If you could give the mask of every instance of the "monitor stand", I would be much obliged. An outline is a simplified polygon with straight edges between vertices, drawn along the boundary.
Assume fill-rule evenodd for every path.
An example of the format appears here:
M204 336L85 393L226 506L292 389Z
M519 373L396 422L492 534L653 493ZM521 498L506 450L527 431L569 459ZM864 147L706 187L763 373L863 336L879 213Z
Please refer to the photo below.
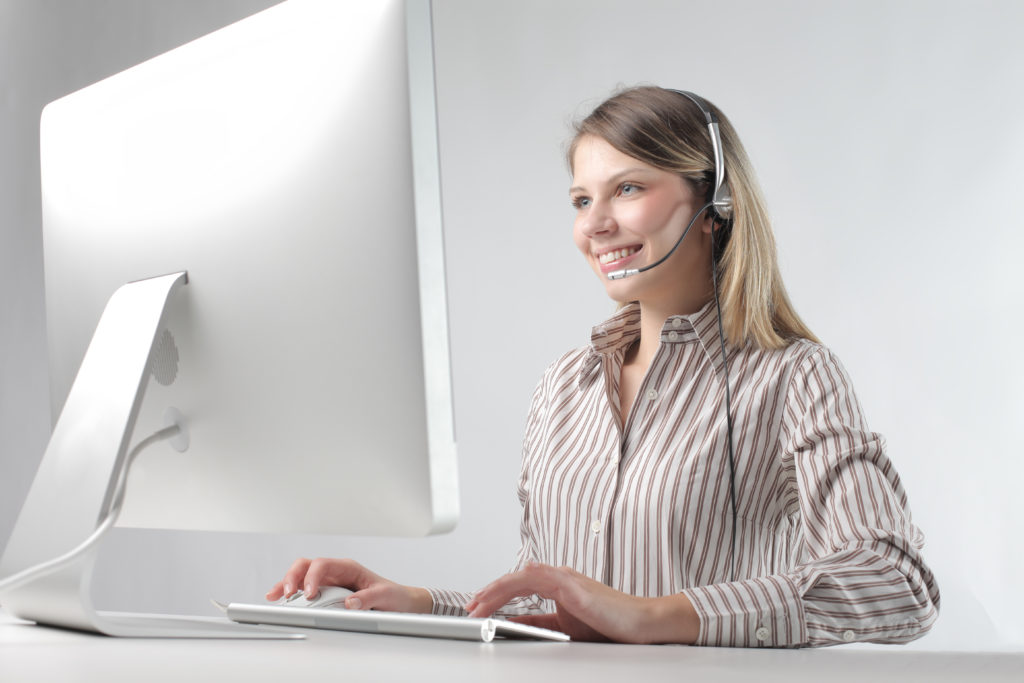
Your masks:
M0 582L16 573L66 554L89 538L111 510L119 473L124 464L148 377L157 335L162 329L167 303L174 292L188 281L183 272L125 284L113 294L103 313L47 447L36 476L0 562ZM144 637L252 638L294 638L302 635L243 626L221 619L95 611L89 594L96 546L65 566L0 593L0 604L12 615L41 624L115 636Z

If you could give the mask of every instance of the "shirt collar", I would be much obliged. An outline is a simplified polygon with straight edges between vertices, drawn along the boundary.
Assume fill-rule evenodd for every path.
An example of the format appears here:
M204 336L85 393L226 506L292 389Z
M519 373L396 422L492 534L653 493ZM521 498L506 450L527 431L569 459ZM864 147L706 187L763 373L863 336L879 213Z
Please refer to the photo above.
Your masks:
M674 316L665 323L671 325L673 320L680 317L688 319L696 336L719 378L725 378L725 366L722 353L722 337L719 330L719 312L715 301L711 300L697 312L688 316ZM729 345L726 338L725 343L727 350ZM664 328L662 338L666 337Z
M699 343L720 378L724 376L724 366L719 332L717 308L713 299L693 314L671 316L665 322L661 331L661 343L666 344ZM617 353L622 353L640 336L640 308L638 303L633 302L622 307L610 318L592 329L590 349L580 377L581 384L592 377L600 366L603 357L609 357Z
M611 355L618 351L623 350L633 343L640 336L640 306L636 303L630 303L619 309L611 318L592 328L591 339L591 351L596 354Z

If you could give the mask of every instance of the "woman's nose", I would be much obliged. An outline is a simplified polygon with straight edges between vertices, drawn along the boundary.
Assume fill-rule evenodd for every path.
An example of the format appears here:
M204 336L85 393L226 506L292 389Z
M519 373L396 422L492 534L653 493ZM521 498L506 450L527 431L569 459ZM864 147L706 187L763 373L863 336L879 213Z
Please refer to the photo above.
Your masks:
M600 235L606 235L617 230L617 224L607 205L603 202L595 202L591 206L581 220L580 228L582 233L588 237L592 238Z

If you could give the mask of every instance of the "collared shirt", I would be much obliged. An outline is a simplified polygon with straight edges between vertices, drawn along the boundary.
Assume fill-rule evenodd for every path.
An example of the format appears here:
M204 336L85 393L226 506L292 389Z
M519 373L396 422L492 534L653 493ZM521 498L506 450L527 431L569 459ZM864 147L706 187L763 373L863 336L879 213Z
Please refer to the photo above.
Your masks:
M737 520L734 553L725 395L725 375L715 306L711 303L695 314L669 317L662 329L659 345L624 425L619 405L619 382L625 353L640 336L640 307L630 304L593 331L591 345L566 354L549 367L534 394L525 437L519 488L522 544L515 570L531 562L570 567L636 597L686 593L701 618L698 644L733 646L822 645L854 641L904 642L923 635L937 619L938 588L921 555L923 536L911 521L906 493L885 451L884 437L869 430L845 369L823 345L800 339L778 350L727 347L732 412ZM436 612L460 614L469 594L432 589ZM505 612L553 611L552 603L535 598L510 602Z

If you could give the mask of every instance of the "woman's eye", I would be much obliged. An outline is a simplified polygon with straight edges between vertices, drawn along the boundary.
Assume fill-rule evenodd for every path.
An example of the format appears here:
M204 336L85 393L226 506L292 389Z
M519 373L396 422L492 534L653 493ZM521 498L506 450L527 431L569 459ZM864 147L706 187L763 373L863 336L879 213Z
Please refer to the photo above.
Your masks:
M572 199L572 206L577 209L583 209L587 208L590 204L590 199L586 197L576 197Z
M634 194L640 190L638 186L631 183L625 183L620 186L620 194L628 196Z

